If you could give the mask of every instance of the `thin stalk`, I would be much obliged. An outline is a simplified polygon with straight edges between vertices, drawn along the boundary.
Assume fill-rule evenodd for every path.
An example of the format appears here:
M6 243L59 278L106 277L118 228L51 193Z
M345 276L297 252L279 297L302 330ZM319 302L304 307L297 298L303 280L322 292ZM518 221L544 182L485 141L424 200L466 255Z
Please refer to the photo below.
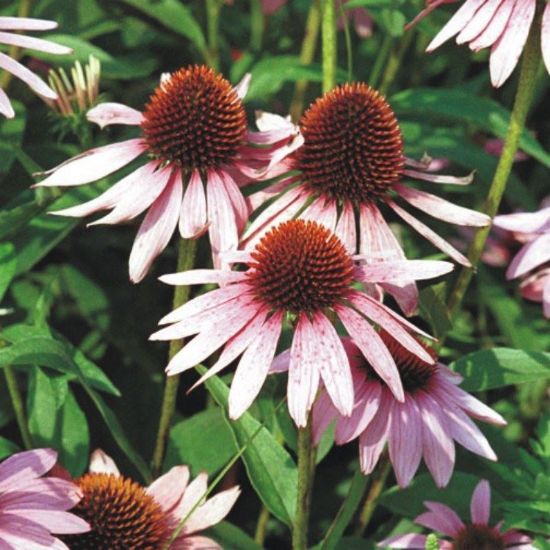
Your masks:
M300 64L307 65L311 64L314 58L317 47L319 33L321 21L321 13L320 0L313 0L310 7L306 21L305 32L301 48L300 57ZM290 112L292 119L296 122L299 120L304 108L305 96L309 82L306 80L299 80L296 83L294 92L290 107Z
M263 503L258 518L255 533L254 539L257 544L263 548L267 531L267 524L270 517L270 513L268 508Z
M21 0L19 6L18 13L18 17L27 17L30 15L32 3L32 0ZM4 90L8 88L13 76L10 72L4 71L0 78L0 88ZM15 46L11 46L9 49L8 54L12 59L17 60L21 57L22 48Z
M520 138L525 126L526 119L533 100L539 66L541 61L540 42L541 5L539 1L538 12L524 49L518 86L507 132L502 152L484 205L483 211L493 219L498 211L512 168L515 155L518 149ZM472 268L463 268L449 297L448 310L451 318L455 315L463 299L484 248L491 227L490 225L478 230L469 249L468 255Z
M378 503L379 497L385 485L385 483L391 469L391 463L386 453L381 458L379 463L372 475L371 484L362 508L355 534L358 536L362 536L369 524Z
M391 35L387 34L384 38L380 49L370 73L369 78L369 83L373 88L377 88L384 66L385 66L393 44L393 38Z
M336 12L333 0L323 0L322 27L322 47L323 51L322 56L323 88L323 92L327 92L334 88L336 81L337 57L336 15Z
M13 369L10 365L3 368L8 390L10 397L23 444L26 449L30 449L33 447L32 438L28 428L28 424L25 411L23 398L17 382L17 378Z
M381 78L381 83L378 90L384 95L387 95L394 81L405 54L411 45L415 33L413 30L405 33L397 45L391 51L383 74Z
M251 0L250 5L250 48L252 52L260 52L262 46L263 36L265 28L265 19L261 0Z
M162 469L165 451L172 418L175 410L177 393L180 379L180 375L175 375L167 378L164 391L160 418L155 447L151 464L152 473L155 477L159 475ZM179 272L185 271L191 269L194 264L197 244L197 240L185 239L181 239L178 247L177 270ZM181 306L188 300L190 291L190 286L176 286L174 291L173 306L173 310ZM183 346L183 340L172 340L170 343L168 357L170 361Z
M312 424L310 419L306 427L298 429L298 441L297 445L298 461L298 476L297 501L295 517L292 532L292 550L306 550L308 546L308 530L311 504L315 459L315 451L312 440Z
M218 72L220 67L219 44L219 17L222 4L221 4L220 0L206 0L207 30L208 44L207 61L210 66Z

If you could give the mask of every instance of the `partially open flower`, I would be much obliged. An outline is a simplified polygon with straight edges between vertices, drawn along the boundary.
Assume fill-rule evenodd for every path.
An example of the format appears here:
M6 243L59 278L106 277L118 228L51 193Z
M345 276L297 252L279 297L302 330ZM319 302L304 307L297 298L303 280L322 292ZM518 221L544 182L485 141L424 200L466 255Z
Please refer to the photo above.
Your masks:
M229 513L240 493L240 489L236 487L219 493L206 501L207 475L203 473L189 483L190 473L187 466L176 466L147 487L121 475L114 461L100 450L96 450L91 457L89 472L75 481L84 495L74 512L91 524L91 532L63 537L72 550L97 550L128 549L159 550L165 547L182 519L186 518L183 529L169 548L188 550L200 548L222 549L216 542L197 533L221 521Z
M46 40L23 36L14 31L41 31L55 29L58 23L51 21L19 17L0 17L0 44L4 44L22 48L35 50L60 55L72 53L70 48ZM14 59L0 51L0 68L7 71L24 82L35 92L46 99L56 100L56 93L31 71ZM12 118L16 115L6 93L0 87L0 112L8 118Z
M181 238L197 238L208 230L215 264L219 265L219 253L235 248L250 211L239 187L250 181L261 165L269 163L277 148L270 145L269 137L261 132L248 132L246 114L242 101L248 86L248 76L235 88L224 78L206 66L190 66L165 76L142 112L118 103L103 103L90 110L87 118L103 127L114 123L140 127L140 137L90 150L54 168L39 186L76 186L96 181L118 170L140 156L146 156L147 162L114 185L99 197L80 205L56 212L60 215L79 217L112 208L111 213L92 223L116 224L130 220L147 210L130 255L130 280L137 282L144 278L154 260L166 247L178 223Z
M409 333L421 331L368 294L368 289L373 283L386 282L399 284L404 280L427 279L448 273L453 264L436 261L395 261L366 265L364 258L351 256L338 238L325 227L313 221L292 220L270 230L250 252L235 252L226 256L226 260L247 265L246 271L196 270L160 277L163 282L182 285L216 283L222 288L199 296L163 318L160 323L172 325L152 335L152 339L167 340L184 338L196 334L173 358L167 368L169 376L191 369L225 345L217 361L199 382L219 372L241 355L229 393L230 418L237 418L249 407L259 392L270 369L277 371L277 362L272 366L284 319L289 320L294 332L289 356L288 401L290 414L298 426L305 426L321 378L336 409L344 416L351 414L354 400L349 362L333 323L337 317L397 400L403 401L403 388L397 367L386 346L371 324L375 323L394 335L411 352L432 363L431 355Z
M37 449L14 454L0 464L0 547L4 549L51 549L68 550L67 546L60 541L59 535L88 532L91 528L87 522L69 511L80 501L82 494L78 487L69 481L55 477L44 477L54 466L58 455L53 449Z
M394 359L403 385L404 399L400 402L391 394L369 362L350 340L343 341L351 364L355 393L355 401L352 414L349 418L342 416L331 403L326 393L322 394L314 406L313 413L314 438L317 442L332 421L336 420L336 444L344 444L358 438L361 470L366 474L372 473L387 443L389 448L389 454L399 486L405 487L410 483L423 458L438 487L446 486L453 472L455 457L454 440L471 451L491 460L496 460L496 456L482 433L469 417L498 425L507 424L500 415L458 387L461 377L436 360L435 353L427 347L432 362L428 362L413 354L391 335L382 332L382 340Z
M530 537L515 530L501 531L501 522L493 527L489 525L491 501L490 484L485 480L480 480L473 493L470 505L471 523L464 523L453 509L441 503L429 501L423 502L428 511L423 513L415 519L416 523L432 531L436 531L442 534L447 538L439 540L439 549L448 550L535 550ZM410 533L394 536L380 542L378 546L384 548L415 549L422 550L426 548L427 537L421 534Z
M251 203L255 208L267 201L273 200L254 220L242 236L248 247L253 246L270 226L295 216L319 221L337 234L351 253L358 251L371 259L405 260L405 254L379 209L379 205L387 205L402 219L436 246L463 265L469 265L468 259L396 202L398 198L438 219L464 226L485 226L491 221L486 215L458 206L439 197L412 187L402 181L406 177L440 183L467 184L472 177L460 178L435 174L430 171L430 162L409 160L404 155L402 134L392 109L380 93L363 83L341 85L315 101L302 117L300 124L303 144L280 162L281 167L273 167L267 175L274 176L285 170L298 170L283 179L250 197ZM417 304L417 289L411 280L398 287L386 285L385 289L393 295L407 314L413 313ZM283 125L283 120L270 115L270 119L260 118L261 127L265 130ZM289 137L293 135L288 122Z

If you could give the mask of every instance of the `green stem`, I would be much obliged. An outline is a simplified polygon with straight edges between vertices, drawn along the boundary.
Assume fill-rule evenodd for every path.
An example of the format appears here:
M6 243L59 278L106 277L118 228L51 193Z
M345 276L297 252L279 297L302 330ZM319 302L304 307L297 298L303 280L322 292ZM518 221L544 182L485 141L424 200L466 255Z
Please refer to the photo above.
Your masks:
M300 62L303 66L311 64L314 58L317 47L321 18L320 0L313 0L310 7L306 21L305 32L301 48L300 57ZM309 82L306 80L300 80L296 82L294 93L290 107L290 112L292 119L296 122L300 119L304 106L305 100L305 96Z
M322 46L323 50L322 57L323 85L323 92L327 92L334 88L336 81L337 55L336 17L336 12L333 0L323 0L322 27Z
M393 42L393 37L388 34L384 38L381 47L377 56L369 77L369 83L373 88L377 88L383 69L387 62L388 57L392 48Z
M18 17L27 17L30 15L32 3L32 0L21 0L20 5L19 3ZM4 90L8 88L13 76L10 72L4 71L0 78L0 88ZM15 46L11 46L9 49L8 54L12 59L17 60L21 57L22 48Z
M250 7L250 48L252 52L260 52L262 45L263 37L265 26L265 20L261 0L251 0Z
M298 476L297 499L296 512L292 532L292 550L307 550L308 530L311 502L315 461L315 451L312 441L312 424L310 418L306 427L298 430L298 445L297 449L298 457Z
M10 397L18 426L25 449L30 449L33 447L31 435L28 428L28 423L26 417L23 398L18 385L15 373L11 366L4 366L4 372Z
M370 522L370 521L378 503L379 498L391 469L391 463L386 453L380 459L380 461L372 475L372 481L361 511L356 531L356 536L362 536Z
M220 0L206 0L207 28L208 46L207 61L210 66L218 72L220 67L219 46L219 17L222 4L221 4Z
M518 86L507 132L503 148L485 203L483 211L493 219L498 211L512 168L515 155L518 149L520 139L533 98L537 74L541 59L540 48L540 31L541 3L539 2L538 13L532 26L531 31L524 49ZM477 231L468 253L468 257L472 266L471 268L463 268L449 297L448 308L451 318L455 315L463 299L484 248L491 228L490 225Z
M258 517L254 539L259 546L263 547L265 542L267 525L270 515L269 509L262 503L262 507Z
M337 546L352 518L360 504L367 487L368 479L358 467L355 473L348 493L337 514L327 532L321 545L321 550L333 550Z
M381 83L378 90L384 95L387 95L394 81L404 56L411 44L415 33L414 31L409 31L404 34L398 45L391 50L384 72L381 79Z
M164 391L160 418L155 447L151 464L152 473L155 477L159 475L162 469L165 451L172 418L175 410L177 393L180 379L180 375L167 377ZM197 243L195 239L181 239L178 248L177 271L180 272L191 269L194 265ZM189 298L190 286L176 286L174 291L173 306L173 310L184 304ZM179 352L183 345L183 340L172 340L170 343L168 356L170 360Z

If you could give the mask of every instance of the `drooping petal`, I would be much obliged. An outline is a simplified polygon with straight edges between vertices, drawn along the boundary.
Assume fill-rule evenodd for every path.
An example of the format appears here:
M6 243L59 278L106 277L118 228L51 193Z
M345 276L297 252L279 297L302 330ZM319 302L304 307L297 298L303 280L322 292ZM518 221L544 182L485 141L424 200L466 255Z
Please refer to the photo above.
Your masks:
M243 230L249 218L250 212L249 208L243 195L237 184L228 172L224 170L220 170L220 177L224 183L227 194L231 203L237 224L238 233L240 234Z
M336 236L341 240L349 254L355 254L357 250L357 240L354 211L352 204L348 201L344 201L336 226L335 231Z
M414 521L424 526L442 533L451 537L455 537L460 530L464 527L464 524L456 512L446 505L437 502L425 501L424 505L428 508L429 512L418 517ZM431 513L432 517L426 522L424 517Z
M477 485L472 496L470 506L471 519L472 523L486 525L489 523L490 514L491 498L490 486L487 480L481 480Z
M57 459L57 453L51 449L36 449L25 451L12 455L0 464L0 491L7 491L13 485L17 483L21 480L27 480L36 478L48 472L54 465Z
M122 142L91 149L65 162L46 173L50 176L37 184L37 186L74 186L89 183L100 179L116 171L131 162L146 150L146 145L140 137Z
M475 39L470 42L469 46L471 50L476 51L492 46L499 38L503 33L509 21L511 13L517 0L504 0L496 13L487 26Z
M533 233L545 231L545 230L550 228L550 207L546 207L534 212L522 212L511 214L495 216L493 223L496 227L510 231L522 233Z
M40 526L57 535L84 533L90 531L90 524L83 519L69 512L58 510L36 510L24 509L24 518ZM15 514L15 509L11 511Z
M382 394L380 402L380 408L376 415L361 435L359 441L359 450L361 471L366 474L372 473L378 461L387 441L388 431L390 428L390 410L394 399L390 392L386 388L382 388Z
M146 488L146 492L153 497L163 510L169 512L179 503L184 493L190 478L190 472L188 466L181 465L172 467L169 471L158 478L150 485Z
M325 431L334 419L338 418L338 412L334 406L329 396L326 392L322 392L316 400L312 412L313 442L317 446Z
M181 179L177 177L177 171L160 195L149 209L139 229L130 254L129 262L130 280L135 283L141 281L147 273L155 258L164 250L171 238L177 224L182 196Z
M228 514L238 498L241 492L240 488L237 486L221 492L210 498L203 504L196 509L186 522L185 527L186 533L194 533L203 530L216 524L223 520Z
M46 98L54 100L57 99L57 95L45 82L19 62L0 52L0 68L5 70L24 82L34 91L38 94Z
M518 277L526 273L550 260L550 232L541 235L532 241L524 245L518 253L513 259L506 272L506 277L510 279Z
M242 282L248 278L245 272L239 272L208 269L193 269L184 272L169 274L159 277L159 280L166 284L175 285L185 285L208 284L214 283L220 285Z
M550 4L547 3L544 10L541 26L541 46L543 58L546 67L548 72L550 73Z
M258 332L256 338L245 351L239 363L232 381L229 397L229 415L231 419L237 419L247 410L257 396L264 382L271 364L275 355L276 347L281 333L283 312L276 312L268 319Z
M0 113L8 118L12 118L15 116L15 112L8 97L4 91L0 87Z
M415 533L410 533L406 534L396 535L383 540L376 545L380 548L404 549L425 550L427 539L426 535L423 535Z
M238 84L234 88L234 89L238 97L242 100L246 95L248 91L251 82L251 78L252 78L250 73L246 73L242 78Z
M134 125L139 125L144 121L143 114L139 111L120 103L110 102L106 102L98 105L89 110L86 116L89 121L99 125L101 129L111 124Z
M0 32L0 43L4 44L13 45L22 48L30 49L58 55L69 54L73 51L71 48L57 44L51 41L35 38L13 33Z
M16 17L6 17L2 16L0 19L0 29L13 31L18 30L38 31L51 30L57 28L58 24L54 21L34 18Z
M478 36L486 27L491 21L502 2L502 0L487 0L480 8L466 26L462 30L459 34L456 39L457 44L463 44L472 40Z
M366 282L404 284L411 280L421 280L435 278L453 271L454 267L452 263L444 261L428 260L400 260L396 261L381 262L368 265L360 265L356 271L359 279Z
M90 459L89 468L89 473L101 473L110 474L118 477L121 474L113 459L102 450L101 449L97 449L92 452Z

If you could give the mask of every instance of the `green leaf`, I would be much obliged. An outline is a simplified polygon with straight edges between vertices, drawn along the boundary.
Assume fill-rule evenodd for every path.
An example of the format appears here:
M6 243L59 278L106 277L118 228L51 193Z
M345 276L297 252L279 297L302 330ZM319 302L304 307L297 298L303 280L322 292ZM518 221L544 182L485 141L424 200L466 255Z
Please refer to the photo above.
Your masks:
M257 544L252 538L238 527L226 521L223 521L208 529L207 535L217 541L224 550L261 550L262 547Z
M165 464L165 470L177 464L186 464L191 468L193 476L202 471L206 471L210 477L219 472L237 451L231 430L224 419L222 410L216 407L198 413L189 418L176 423L171 430L167 450ZM193 442L192 446L188 442Z
M24 107L20 102L12 100L12 106L14 107L15 117L11 119L2 119L0 126L0 173L8 173L16 157L14 149L20 146L22 142L26 124L26 112Z
M437 337L444 335L451 328L452 324L447 310L445 297L446 295L446 283L442 282L425 288L420 292L420 310L423 316L430 324L433 334Z
M75 477L81 475L85 470L89 461L90 441L90 437L89 428L85 413L83 412L70 389L69 389L63 406L61 410L59 436L60 461L70 472Z
M0 303L3 298L6 291L15 275L17 262L16 261L14 246L11 243L7 242L0 244Z
M17 452L21 449L14 443L4 437L0 436L0 459L10 456Z
M167 28L189 39L203 54L207 48L205 39L203 34L201 28L194 18L190 10L183 5L179 0L121 0L125 3L135 8L163 25Z
M297 493L297 468L292 458L283 446L279 444L271 433L256 420L251 414L246 412L237 420L233 421L227 420L233 434L236 444L239 448L247 444L243 457L248 476L259 497L272 514L290 527L294 516ZM227 415L229 389L220 378L214 376L205 382L207 388L216 402L222 407ZM203 375L206 371L205 367L197 367L198 371ZM254 439L249 440L258 432Z
M493 348L472 353L465 356L452 363L450 367L465 377L460 387L467 391L480 391L538 380L550 377L550 353L532 352L509 348Z
M491 133L497 137L504 138L508 129L511 113L494 100L459 90L427 88L416 88L403 91L391 97L390 102L397 115L410 115L415 118L432 117L441 120L457 120L469 123L476 127ZM520 140L520 148L546 166L550 168L550 155L534 137L525 129Z

